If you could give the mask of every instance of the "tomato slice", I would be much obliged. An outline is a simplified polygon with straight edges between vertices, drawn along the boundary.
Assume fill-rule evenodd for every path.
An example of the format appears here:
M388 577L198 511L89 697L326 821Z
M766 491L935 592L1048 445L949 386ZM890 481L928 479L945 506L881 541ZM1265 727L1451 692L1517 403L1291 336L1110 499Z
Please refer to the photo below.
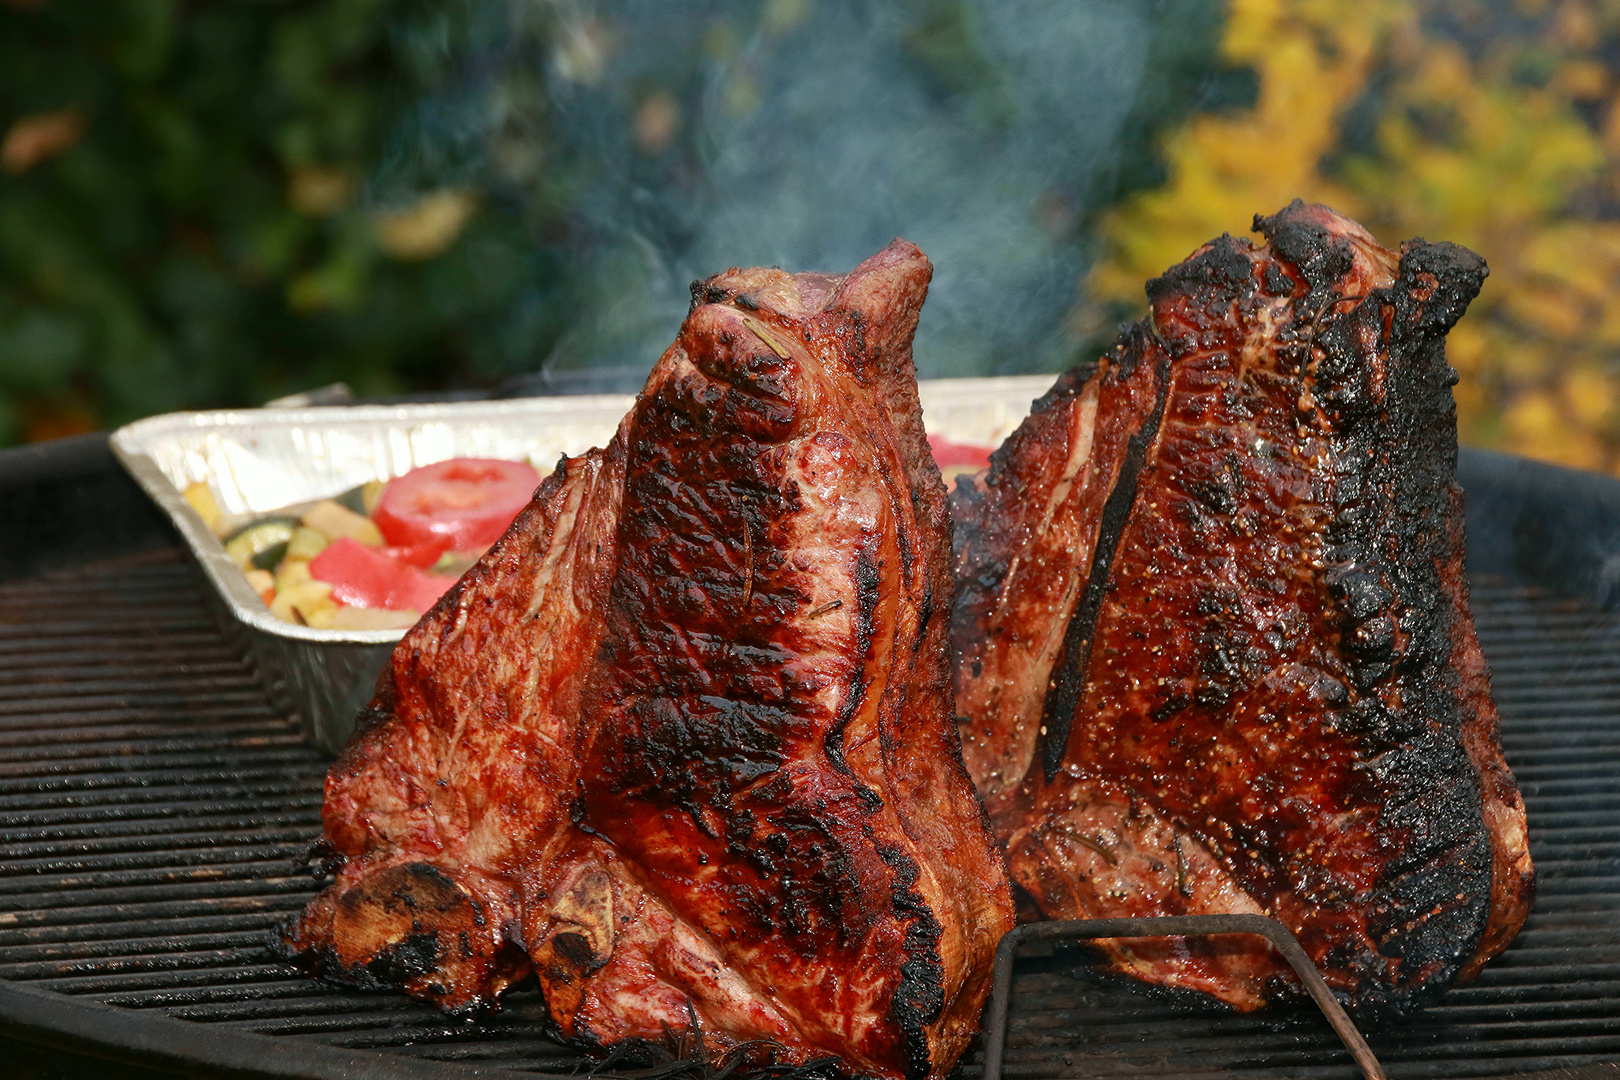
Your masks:
M442 537L436 537L421 544L409 546L386 546L380 549L385 556L406 565L425 569L433 566L450 548L449 539Z
M420 467L387 482L372 517L387 542L395 547L418 548L441 541L445 550L466 551L488 546L501 536L532 497L541 477L528 463L492 459L458 458Z
M456 580L452 577L430 574L416 567L406 565L352 539L346 537L335 540L309 563L312 578L332 584L332 598L350 606L426 612Z
M988 469L991 450L984 447L955 443L938 436L928 436L928 443L936 464L942 468L967 466L976 469Z

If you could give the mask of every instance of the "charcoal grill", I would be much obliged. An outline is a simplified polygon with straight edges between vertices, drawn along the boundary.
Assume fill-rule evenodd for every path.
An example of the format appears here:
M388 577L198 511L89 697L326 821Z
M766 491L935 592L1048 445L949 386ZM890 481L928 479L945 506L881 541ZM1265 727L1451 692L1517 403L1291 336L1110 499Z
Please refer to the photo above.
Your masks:
M0 453L0 1035L201 1076L435 1080L575 1073L582 1059L543 1037L539 997L518 992L499 1015L458 1022L396 994L351 991L307 980L264 951L269 932L318 890L304 857L317 832L324 760L300 740L295 723L272 707L256 671L227 645L205 603L204 585L172 533L117 467L98 436ZM1464 453L1474 609L1503 717L1506 754L1524 789L1541 888L1528 924L1507 954L1419 1018L1365 1032L1390 1077L1620 1076L1620 890L1620 540L1620 483L1499 455ZM1294 1077L1353 1080L1360 1072L1314 1008L1238 1016L1198 1000L1144 991L1093 970L1084 951L1039 941L1023 949L1010 974L1001 1075L1016 1080L1079 1076ZM979 1077L984 1055L975 1048L959 1075Z

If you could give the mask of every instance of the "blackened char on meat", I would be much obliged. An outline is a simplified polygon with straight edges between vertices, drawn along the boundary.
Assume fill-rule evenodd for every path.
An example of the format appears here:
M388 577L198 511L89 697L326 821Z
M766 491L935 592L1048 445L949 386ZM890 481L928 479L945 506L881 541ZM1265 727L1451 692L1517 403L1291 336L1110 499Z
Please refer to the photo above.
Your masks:
M1363 1010L1405 1010L1476 970L1510 942L1527 914L1532 880L1521 799L1501 754L1488 677L1468 614L1452 382L1442 343L1487 272L1478 256L1450 244L1409 241L1397 256L1330 209L1298 203L1255 223L1267 245L1221 236L1147 286L1153 312L1101 359L1065 374L999 451L982 481L962 480L955 491L958 584L953 631L965 758L1009 853L1010 872L1047 918L1264 912L1292 927L1332 985ZM1288 983L1285 965L1260 945L1170 940L1105 942L1115 967L1149 981L1203 991L1248 1010Z
M486 1003L533 971L563 1037L600 1046L699 1024L716 1049L746 1039L774 1040L790 1063L836 1054L861 1073L915 1078L943 1076L974 1034L996 942L1012 922L1006 871L960 755L953 719L949 647L950 541L945 490L925 445L910 346L932 268L916 247L898 241L844 278L737 269L695 285L691 313L607 449L565 461L493 550L399 644L364 729L329 773L324 814L328 841L346 860L335 881L286 932L286 950L333 979L396 986L455 1011Z

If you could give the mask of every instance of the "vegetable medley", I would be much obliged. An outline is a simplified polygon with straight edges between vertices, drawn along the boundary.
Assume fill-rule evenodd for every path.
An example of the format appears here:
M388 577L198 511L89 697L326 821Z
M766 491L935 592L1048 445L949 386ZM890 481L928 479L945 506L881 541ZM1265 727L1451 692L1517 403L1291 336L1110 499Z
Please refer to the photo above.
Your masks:
M353 630L403 628L413 624L501 535L531 498L542 477L529 463L461 457L417 468L389 481L372 481L336 496L245 520L222 514L206 482L193 483L185 492L186 499L222 541L228 553L273 613L288 622L320 628Z
M372 481L333 497L243 520L222 514L205 480L190 485L184 494L274 615L289 622L317 628L352 630L405 628L411 625L498 539L533 495L542 475L527 463L490 459L457 458L420 467L388 481ZM930 437L929 446L947 481L988 467L989 449Z

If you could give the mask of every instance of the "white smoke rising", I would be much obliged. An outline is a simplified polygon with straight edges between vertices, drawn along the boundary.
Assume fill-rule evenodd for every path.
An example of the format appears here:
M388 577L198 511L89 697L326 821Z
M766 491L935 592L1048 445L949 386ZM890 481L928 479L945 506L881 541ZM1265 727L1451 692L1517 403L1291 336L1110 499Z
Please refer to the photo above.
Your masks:
M921 246L937 269L916 345L920 374L927 377L1057 370L1073 361L1076 344L1063 329L1088 261L1082 224L1113 193L1128 119L1157 76L1151 50L1184 9L1208 10L1211 0L661 0L506 0L501 27L467 66L486 89L422 106L461 125L438 139L464 171L520 178L564 207L569 229L551 240L566 298L544 362L551 369L605 368L646 370L669 342L687 309L689 282L732 266L775 265L791 270L846 271L899 235ZM544 132L523 136L524 94L544 97ZM495 148L481 159L463 152L473 142ZM475 123L476 102L493 115Z
M903 47L911 22L898 6L821 0L797 27L774 34L762 27L740 48L705 71L690 123L705 177L691 188L649 189L629 166L587 195L578 208L597 238L581 255L578 319L553 356L559 366L651 364L685 314L688 282L731 266L778 265L790 270L845 271L898 235L918 244L937 265L917 344L919 367L926 377L1056 369L1069 359L1061 324L1085 265L1077 240L1041 220L1075 198L1091 169L1106 168L1141 74L1152 29L1142 4L1101 0L979 0L964 11L982 54L985 83L945 97L932 92ZM556 94L563 126L600 124L599 110L577 99L656 79L663 44L684 37L670 25L702 20L715 4L662 3L663 17L637 19L633 4L602 6L597 17L629 35L598 86L571 84ZM627 125L621 138L606 137L600 150L624 160L642 152ZM758 104L744 110L731 99L738 79L756 79Z

